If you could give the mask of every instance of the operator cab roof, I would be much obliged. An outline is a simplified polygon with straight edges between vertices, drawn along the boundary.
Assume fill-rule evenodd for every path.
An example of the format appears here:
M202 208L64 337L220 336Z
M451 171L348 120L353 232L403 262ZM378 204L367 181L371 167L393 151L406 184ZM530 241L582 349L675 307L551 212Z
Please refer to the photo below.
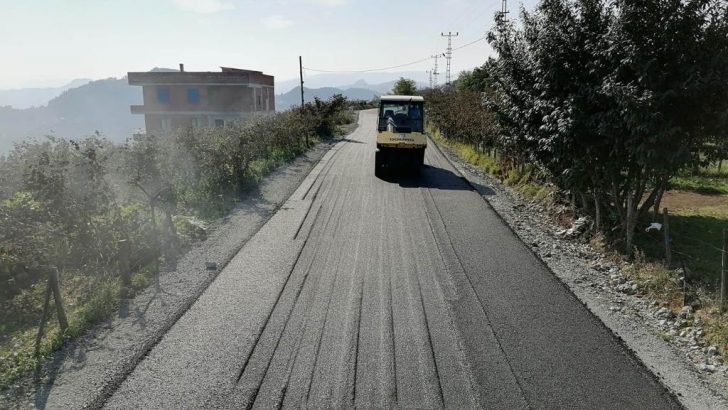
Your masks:
M382 101L393 101L424 102L424 98L421 96L399 95L386 95L380 97L381 102Z

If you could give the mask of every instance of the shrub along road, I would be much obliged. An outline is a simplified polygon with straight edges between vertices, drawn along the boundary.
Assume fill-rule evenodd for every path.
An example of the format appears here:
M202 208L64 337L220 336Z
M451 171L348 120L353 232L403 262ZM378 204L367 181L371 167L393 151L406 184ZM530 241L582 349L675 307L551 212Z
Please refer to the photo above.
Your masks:
M287 202L240 251L192 306L104 402L110 408L276 407L344 407L563 408L679 408L671 395L519 240L491 208L457 173L435 147L428 148L423 175L386 181L373 177L375 122L373 112L362 113L359 128L327 154Z

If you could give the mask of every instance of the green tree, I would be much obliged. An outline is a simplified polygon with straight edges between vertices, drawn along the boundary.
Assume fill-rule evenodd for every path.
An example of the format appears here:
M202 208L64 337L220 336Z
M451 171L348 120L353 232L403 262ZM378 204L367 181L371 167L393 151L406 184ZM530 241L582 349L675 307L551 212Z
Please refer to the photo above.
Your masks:
M416 82L413 80L402 77L396 81L392 90L392 94L397 95L415 95L417 91Z
M495 64L495 60L491 56L485 64L470 71L464 71L459 74L458 78L455 82L455 85L458 90L467 90L475 92L483 92L492 89L491 67Z
M725 126L728 107L728 66L725 62L728 41L725 3L718 0L621 0L613 3L600 0L543 0L532 13L522 12L522 29L512 23L501 19L488 38L500 57L492 69L495 96L491 99L503 134L503 147L524 161L531 161L548 171L559 187L582 199L583 210L592 210L600 223L602 211L622 229L628 250L638 216L656 205L670 177L699 158L701 147Z

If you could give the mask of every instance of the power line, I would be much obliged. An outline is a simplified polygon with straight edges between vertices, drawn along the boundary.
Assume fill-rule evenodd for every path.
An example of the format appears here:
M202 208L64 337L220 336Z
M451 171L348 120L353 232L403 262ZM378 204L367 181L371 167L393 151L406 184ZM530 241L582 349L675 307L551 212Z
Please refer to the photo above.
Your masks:
M306 68L304 69L315 72L332 73L362 73L376 71L382 71L409 66L420 63L430 60L431 56L423 59L399 65L386 67L365 69L363 70L327 70L304 67Z
M452 49L452 51L456 51L474 44L486 39L486 36L483 36L473 41L457 47Z
M305 67L303 67L304 69L312 72L331 73L361 73L378 71L382 71L409 66L421 63L429 60L435 57L431 56L426 58L398 65L386 67L364 69L360 70L342 70L320 69ZM468 43L452 49L452 51L456 51L472 45L481 41L487 37L483 36L473 41ZM433 71L433 75L435 75L435 80L437 75ZM440 57L438 54L438 58Z

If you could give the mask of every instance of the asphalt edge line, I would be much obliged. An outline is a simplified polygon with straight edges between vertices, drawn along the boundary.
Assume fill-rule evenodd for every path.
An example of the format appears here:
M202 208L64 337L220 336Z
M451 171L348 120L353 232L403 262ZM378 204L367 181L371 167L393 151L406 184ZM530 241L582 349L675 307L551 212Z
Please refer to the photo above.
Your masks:
M541 257L529 246L524 241L502 215L494 208L483 194L482 195L473 182L468 179L465 172L451 160L449 153L445 153L429 134L427 138L437 150L446 160L450 165L468 185L487 205L501 221L524 246L552 276L559 284L567 290L567 294L583 305L600 326L602 326L611 335L611 339L619 346L623 348L628 358L632 360L645 371L645 372L655 382L664 389L667 394L677 403L686 409L687 405L680 400L680 395L670 386L664 383L647 365L638 354L618 333L607 325L596 312L591 309L589 305L576 294L563 279L556 274Z

